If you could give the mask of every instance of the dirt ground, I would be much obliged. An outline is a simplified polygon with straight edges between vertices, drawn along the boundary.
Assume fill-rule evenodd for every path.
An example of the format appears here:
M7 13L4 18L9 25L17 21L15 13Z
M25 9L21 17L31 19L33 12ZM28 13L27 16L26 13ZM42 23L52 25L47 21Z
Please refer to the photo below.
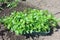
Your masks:
M50 11L54 14L57 19L60 18L60 0L25 0L27 1L20 2L20 3L16 8L10 9L6 8L8 9L4 8L6 9L2 10L2 12L0 12L0 18L2 16L9 15L12 11L16 10L17 11L21 11L29 7L34 8L45 10L49 10ZM47 36L39 36L39 39L38 37L34 37L34 39L31 38L31 37L27 39L24 38L26 37L19 35L21 36L17 36L13 35L13 32L12 34L7 30L2 26L4 25L0 25L0 40L60 40L60 29L57 30L59 31L53 31L55 32L51 35ZM58 23L59 24L60 26L60 23ZM7 11L7 12L6 13L6 11ZM9 34L10 34L10 35L9 36ZM12 36L11 37L11 35L12 35ZM15 37L14 38L14 36L15 36Z

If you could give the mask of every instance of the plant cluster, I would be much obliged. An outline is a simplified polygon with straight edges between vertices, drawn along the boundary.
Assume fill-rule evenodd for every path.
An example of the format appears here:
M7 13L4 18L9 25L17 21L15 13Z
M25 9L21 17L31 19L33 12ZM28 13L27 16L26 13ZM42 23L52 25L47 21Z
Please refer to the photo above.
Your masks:
M0 4L1 3L0 5L3 5L3 4L7 6L5 7L9 7L12 8L17 6L19 0L0 0ZM3 8L1 7L0 7L1 10Z
M29 8L28 10L24 10L22 13L22 11L18 12L14 11L15 12L12 12L10 16L6 16L5 18L1 19L2 20L1 23L3 23L7 28L13 32L15 32L17 35L22 34L27 34L35 32L49 32L51 28L52 27L56 27L57 23L56 19L55 18L51 13L46 10L30 9L31 8Z

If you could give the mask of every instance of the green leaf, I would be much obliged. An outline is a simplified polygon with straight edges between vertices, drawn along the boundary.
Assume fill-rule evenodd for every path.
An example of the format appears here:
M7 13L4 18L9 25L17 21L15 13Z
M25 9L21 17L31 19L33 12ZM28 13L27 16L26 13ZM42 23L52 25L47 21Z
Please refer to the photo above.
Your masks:
M15 31L16 35L19 35L19 31L17 30Z

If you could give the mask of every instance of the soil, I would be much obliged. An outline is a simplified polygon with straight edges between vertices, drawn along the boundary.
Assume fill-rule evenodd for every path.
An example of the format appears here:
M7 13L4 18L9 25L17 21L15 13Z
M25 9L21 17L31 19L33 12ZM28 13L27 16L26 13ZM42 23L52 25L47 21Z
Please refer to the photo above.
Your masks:
M42 0L36 0L38 1L32 0L23 0L23 2L20 2L17 6L17 7L11 9L9 8L3 8L5 9L1 10L0 15L0 17L5 16L9 16L11 12L15 10L18 11L22 11L27 8L33 8L42 9L46 10L46 9L54 13L55 17L58 18L60 17L60 11L59 13L60 9L60 5L59 4L60 0L44 0L46 1ZM41 36L42 35L39 36L35 35L37 36L33 35L28 35L30 36L26 35L20 35L18 36L8 30L1 24L0 25L0 40L60 40L60 28L59 26L58 30L54 31L55 32L51 35L47 35ZM55 14L56 14L56 15L55 16ZM58 24L59 24L59 23L58 22Z

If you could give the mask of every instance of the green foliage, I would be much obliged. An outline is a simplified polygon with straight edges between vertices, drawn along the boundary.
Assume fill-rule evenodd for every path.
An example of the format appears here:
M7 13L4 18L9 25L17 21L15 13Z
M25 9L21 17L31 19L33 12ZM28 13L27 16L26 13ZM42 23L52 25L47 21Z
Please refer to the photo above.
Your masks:
M16 7L19 1L20 0L0 0L0 3L4 4L5 3L8 5L5 7L10 7L11 8Z
M13 2L9 2L7 6L8 7L12 8L17 6L17 5L19 1L20 0L14 0Z
M51 27L56 27L57 23L56 19L55 18L51 13L46 10L42 10L32 9L27 9L29 10L25 10L22 12L23 11L18 12L14 11L15 12L12 12L10 16L6 16L3 20L2 18L2 24L3 22L5 26L13 32L17 33L15 34L17 35L22 34L26 34L27 32L27 34L35 32L49 32Z

